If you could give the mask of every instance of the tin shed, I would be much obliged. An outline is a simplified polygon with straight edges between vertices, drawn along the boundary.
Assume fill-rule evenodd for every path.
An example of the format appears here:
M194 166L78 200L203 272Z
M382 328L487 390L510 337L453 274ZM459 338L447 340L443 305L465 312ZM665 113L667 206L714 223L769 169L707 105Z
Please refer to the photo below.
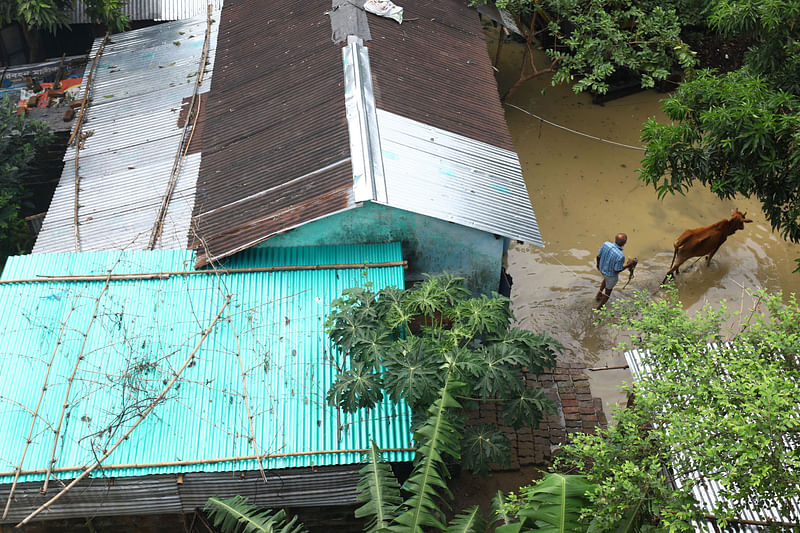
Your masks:
M338 370L323 324L332 300L349 287L370 283L373 288L404 285L399 243L389 244L256 250L235 257L223 270L194 271L194 251L120 251L30 255L10 258L0 280L0 328L4 333L0 357L3 423L0 429L0 497L5 505L13 488L8 515L1 523L17 523L83 473L98 467L36 519L151 513L185 513L203 505L207 497L241 495L262 506L328 506L354 503L362 453L375 441L392 461L410 461L413 455L408 408L386 400L374 410L347 415L326 404L325 395Z

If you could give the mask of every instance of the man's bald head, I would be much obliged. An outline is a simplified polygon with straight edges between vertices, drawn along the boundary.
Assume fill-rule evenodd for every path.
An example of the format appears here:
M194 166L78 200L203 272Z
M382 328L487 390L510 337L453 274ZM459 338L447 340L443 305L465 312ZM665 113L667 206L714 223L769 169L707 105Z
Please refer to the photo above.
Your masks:
M619 246L623 246L626 244L627 240L627 235L624 233L618 233L615 237L615 243Z

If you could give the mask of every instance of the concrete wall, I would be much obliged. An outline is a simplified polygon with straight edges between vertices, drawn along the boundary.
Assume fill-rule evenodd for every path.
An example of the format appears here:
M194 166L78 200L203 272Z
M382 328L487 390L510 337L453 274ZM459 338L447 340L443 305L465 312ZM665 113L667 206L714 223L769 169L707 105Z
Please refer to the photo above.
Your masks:
M418 214L368 202L361 206L300 227L284 234L273 237L260 245L265 247L306 246L343 244L392 242L397 241L402 242L403 256L410 264L406 275L407 282L422 279L422 273L449 272L466 278L468 288L476 294L498 291L503 253L508 240L482 231Z

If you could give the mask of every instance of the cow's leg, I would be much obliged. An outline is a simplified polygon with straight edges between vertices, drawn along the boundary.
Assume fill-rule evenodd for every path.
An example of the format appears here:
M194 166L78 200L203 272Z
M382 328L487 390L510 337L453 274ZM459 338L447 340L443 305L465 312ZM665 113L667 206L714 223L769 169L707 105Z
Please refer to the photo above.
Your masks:
M679 267L689 258L678 257L671 268L670 268L661 284L665 284L668 280L673 277L673 274L679 274Z
M709 267L712 258L718 250L720 247L721 246L717 246L713 251L706 256L706 266Z

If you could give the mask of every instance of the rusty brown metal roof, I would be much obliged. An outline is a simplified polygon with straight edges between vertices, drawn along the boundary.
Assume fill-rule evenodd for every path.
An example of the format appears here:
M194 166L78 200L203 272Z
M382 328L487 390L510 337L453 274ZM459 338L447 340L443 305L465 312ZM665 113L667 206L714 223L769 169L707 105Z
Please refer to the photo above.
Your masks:
M373 40L367 43L370 59L377 107L402 116L502 148L513 151L513 143L506 123L497 88L478 13L459 0L406 0L398 3L404 7L404 22L399 25L392 20L372 16L368 19Z
M341 47L332 43L330 24L325 13L330 7L330 1L262 0L227 2L222 11L215 64L220 76L214 78L204 115L203 153L194 216L195 237L190 245L198 250L198 265L229 255L296 226L352 206L352 176L344 104Z
M232 254L292 228L354 206L348 132L345 112L341 45L333 44L327 11L331 8L330 0L243 0L226 2L222 12L212 88L202 115L203 151L194 217L192 246L198 251L198 266ZM477 12L458 0L409 0L399 3L405 8L404 23L368 15L372 40L367 42L377 107L432 126L513 151Z

